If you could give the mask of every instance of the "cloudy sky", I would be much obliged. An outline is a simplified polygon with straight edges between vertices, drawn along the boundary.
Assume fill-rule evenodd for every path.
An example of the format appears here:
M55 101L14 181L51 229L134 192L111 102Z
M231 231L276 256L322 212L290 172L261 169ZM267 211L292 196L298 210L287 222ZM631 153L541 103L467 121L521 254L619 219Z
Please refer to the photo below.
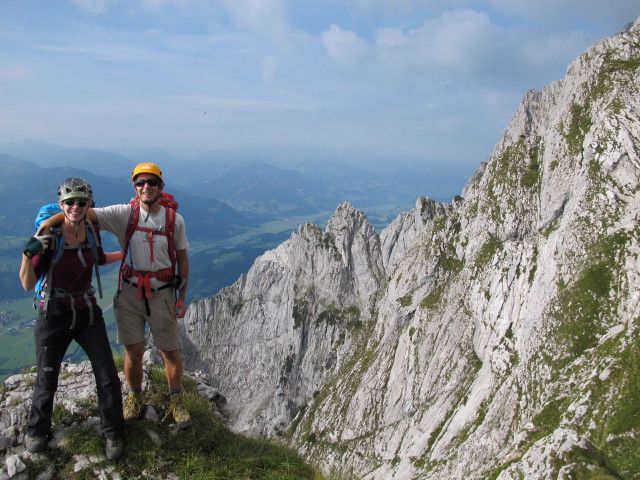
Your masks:
M61 145L98 148L126 145L162 147L177 155L211 150L266 149L274 147L315 148L406 155L474 164L484 160L508 123L524 93L563 77L569 62L595 42L618 31L640 15L638 0L101 0L0 0L0 142L38 139Z

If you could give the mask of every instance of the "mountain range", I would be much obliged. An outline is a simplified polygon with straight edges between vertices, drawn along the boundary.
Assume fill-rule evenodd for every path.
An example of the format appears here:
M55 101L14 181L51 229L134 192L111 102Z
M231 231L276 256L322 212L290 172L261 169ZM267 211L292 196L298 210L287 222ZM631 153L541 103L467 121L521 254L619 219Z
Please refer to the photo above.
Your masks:
M415 159L378 157L363 153L347 155L330 152L254 152L236 153L212 151L196 159L180 160L158 148L122 149L127 155L113 151L69 147L34 140L0 144L0 194L6 213L1 215L0 234L7 239L0 248L0 255L6 258L6 267L0 270L1 301L25 296L16 279L21 246L33 232L33 219L40 206L54 201L59 181L70 176L80 176L87 179L93 187L97 206L128 202L134 193L130 183L130 173L138 162L157 161L165 173L166 189L179 201L179 211L186 218L192 258L190 298L202 298L235 281L261 253L285 240L302 219L327 220L338 202L347 199L369 209L377 225L383 226L400 211L410 205L425 185L433 185L434 195L449 199L464 185L464 167L441 167L438 163L425 165ZM111 236L105 235L105 246L111 249L119 248Z
M412 210L398 214L379 234L364 212L348 202L340 203L324 229L310 221L300 226L289 239L258 257L247 273L215 295L192 303L181 326L182 349L187 369L206 372L227 401L228 424L235 432L280 440L329 473L366 480L383 479L640 479L640 200L640 18L623 31L594 45L568 66L566 77L525 95L507 130L458 196L448 203L419 196Z

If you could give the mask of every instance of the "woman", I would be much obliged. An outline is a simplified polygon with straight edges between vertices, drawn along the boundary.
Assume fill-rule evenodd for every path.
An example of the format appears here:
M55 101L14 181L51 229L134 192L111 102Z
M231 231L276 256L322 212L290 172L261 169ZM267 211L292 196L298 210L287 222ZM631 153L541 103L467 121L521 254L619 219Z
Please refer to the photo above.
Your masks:
M92 365L97 388L102 431L107 440L106 454L109 459L116 459L122 456L124 423L120 380L114 362L101 309L97 303L91 283L93 266L96 262L100 265L122 260L122 252L105 254L100 246L97 250L97 259L89 239L90 227L86 220L86 211L94 205L92 188L84 179L75 177L64 180L58 188L58 202L64 214L64 220L55 231L59 241L64 243L64 250L54 269L48 270L54 253L48 246L53 237L39 232L28 242L22 257L20 272L21 283L25 290L32 290L42 273L47 273L50 293L41 303L34 333L36 349L37 374L25 443L29 452L39 452L45 449L50 435L54 396L57 389L61 363L69 345L73 339L83 348ZM100 238L97 224L93 224L95 235Z

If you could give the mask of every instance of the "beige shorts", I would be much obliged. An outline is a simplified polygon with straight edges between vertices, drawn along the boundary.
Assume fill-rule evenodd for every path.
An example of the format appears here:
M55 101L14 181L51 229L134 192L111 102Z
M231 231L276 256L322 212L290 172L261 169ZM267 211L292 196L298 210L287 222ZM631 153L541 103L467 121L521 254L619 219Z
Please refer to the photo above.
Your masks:
M137 288L129 284L123 282L121 291L116 294L113 302L117 328L117 340L120 345L130 345L145 342L145 327L148 322L153 339L153 343L159 350L167 352L179 349L177 322L174 311L175 301L174 290L170 288L153 292L152 298L148 302L151 314L147 316L144 298L140 299L136 298Z

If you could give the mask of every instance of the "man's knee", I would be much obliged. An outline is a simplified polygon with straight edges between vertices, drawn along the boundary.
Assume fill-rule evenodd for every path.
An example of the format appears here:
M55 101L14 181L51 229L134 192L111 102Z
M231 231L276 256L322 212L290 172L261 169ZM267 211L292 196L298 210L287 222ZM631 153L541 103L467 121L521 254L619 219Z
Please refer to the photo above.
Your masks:
M176 372L177 371L182 371L183 365L180 352L179 350L175 350L171 351L162 351L161 354L163 358L165 365L165 370L170 371Z
M165 361L165 362L168 361L172 363L178 363L181 361L181 357L180 352L177 348L176 350L166 351L161 351L161 354Z
M129 345L125 346L126 355L126 359L130 362L134 364L142 364L144 353L144 343L142 344L137 344Z

